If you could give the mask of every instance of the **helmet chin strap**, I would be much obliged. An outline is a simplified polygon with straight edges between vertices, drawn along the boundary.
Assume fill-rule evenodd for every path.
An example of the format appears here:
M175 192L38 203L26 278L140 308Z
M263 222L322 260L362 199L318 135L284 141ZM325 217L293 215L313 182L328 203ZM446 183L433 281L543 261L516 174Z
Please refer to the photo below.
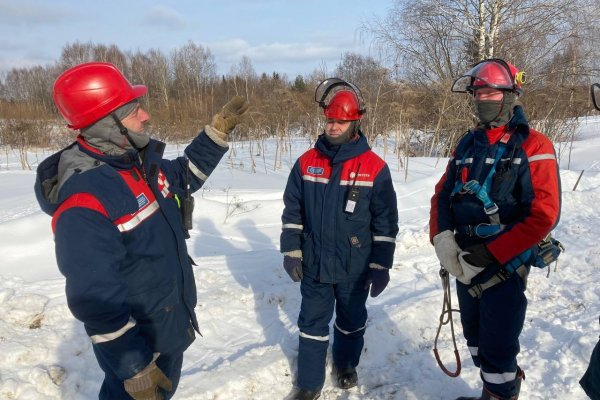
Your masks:
M120 133L126 137L131 146L135 149L139 151L142 150L135 143L131 137L128 130L122 123L119 118L114 114L116 113L111 113L110 115L119 129Z

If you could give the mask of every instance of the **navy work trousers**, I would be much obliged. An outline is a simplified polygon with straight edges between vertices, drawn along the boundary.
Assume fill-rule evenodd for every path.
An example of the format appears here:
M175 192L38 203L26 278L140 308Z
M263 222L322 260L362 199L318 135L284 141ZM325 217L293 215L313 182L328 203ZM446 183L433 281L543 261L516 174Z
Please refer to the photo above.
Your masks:
M351 281L335 284L327 284L305 277L301 283L302 304L298 320L298 326L300 331L299 346L297 386L309 390L319 390L324 386L326 358L329 341L329 326L335 307L336 317L334 327L334 341L332 350L333 362L338 369L353 368L358 365L364 342L364 335L367 317L366 302L368 291L364 288L366 280Z
M457 282L457 291L460 309L461 321L465 338L475 365L480 368L485 387L491 392L504 398L511 398L516 392L517 356L520 350L519 339L524 323L527 305L527 300L524 293L525 287L522 279L515 272L509 279L485 290L479 299L473 297L467 292L470 286ZM484 281L488 279L490 274L486 274ZM481 283L476 278L475 283Z
M596 345L591 356L589 365L583 377L581 378L580 383L583 388L590 399L595 400L600 400L600 340Z

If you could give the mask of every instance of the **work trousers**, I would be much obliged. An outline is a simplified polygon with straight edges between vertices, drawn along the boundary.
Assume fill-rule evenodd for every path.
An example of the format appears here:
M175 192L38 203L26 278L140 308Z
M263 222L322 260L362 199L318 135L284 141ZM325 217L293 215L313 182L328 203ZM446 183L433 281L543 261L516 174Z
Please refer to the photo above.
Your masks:
M595 400L600 400L600 340L596 345L591 356L589 365L583 377L581 378L580 383L583 388L590 399Z
M300 332L298 362L297 386L309 390L319 390L324 386L326 358L329 341L329 325L335 308L336 316L334 327L334 336L332 352L333 361L337 369L355 368L358 364L364 343L363 335L365 331L367 318L366 303L368 292L365 288L365 279L334 284L327 284L316 281L311 278L305 277L301 283L302 304L298 320L298 325Z
M517 356L520 350L519 339L524 323L527 305L527 300L524 293L525 286L521 277L514 273L509 279L485 290L479 299L472 297L468 292L469 286L457 281L457 291L460 309L462 327L474 364L479 367L484 384L487 390L503 398L510 398L517 393L516 378L518 369ZM482 273L485 279L489 278L489 274ZM475 279L473 283L482 283Z

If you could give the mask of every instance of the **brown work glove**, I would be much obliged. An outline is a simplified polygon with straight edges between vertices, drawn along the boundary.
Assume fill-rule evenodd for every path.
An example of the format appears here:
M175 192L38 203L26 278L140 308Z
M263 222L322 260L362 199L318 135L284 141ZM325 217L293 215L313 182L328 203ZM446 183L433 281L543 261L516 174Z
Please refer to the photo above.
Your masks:
M168 391L172 391L172 382L166 376L157 366L155 362L156 356L142 371L130 378L124 381L124 387L127 393L136 400L163 400L163 396L160 389Z
M238 96L234 96L231 100L222 107L222 109L213 116L211 124L219 133L228 134L240 122L241 118L248 108L248 102L244 97Z

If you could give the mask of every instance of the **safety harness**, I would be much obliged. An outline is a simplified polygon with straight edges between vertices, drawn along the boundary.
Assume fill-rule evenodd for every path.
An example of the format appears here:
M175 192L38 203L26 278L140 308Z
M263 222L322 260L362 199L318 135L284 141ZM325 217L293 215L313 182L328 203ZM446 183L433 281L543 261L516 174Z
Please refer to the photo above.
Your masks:
M457 226L457 232L470 236L475 236L483 238L490 237L498 234L504 230L507 225L501 224L498 205L490 198L490 191L498 163L506 151L508 143L514 130L505 133L499 140L495 156L489 172L482 185L475 179L463 183L466 177L467 170L463 169L462 180L457 181L451 195L459 194L471 194L475 196L482 202L484 210L489 219L489 224L483 223L476 225ZM513 273L517 273L523 281L526 288L528 269L526 265L533 259L533 266L543 268L556 261L560 253L564 251L564 246L549 234L532 248L526 250L512 259L487 281L482 283L473 285L468 291L471 296L479 298L485 290L509 279ZM468 152L466 152L461 162L464 166ZM513 156L516 148L512 149Z
M489 224L483 223L476 225L459 226L456 231L469 236L475 236L484 238L493 236L500 233L505 229L505 225L501 224L499 213L499 208L495 202L490 198L490 192L498 163L506 151L508 143L514 130L507 132L500 138L492 165L482 185L475 179L463 183L463 179L457 181L451 195L453 196L458 193L463 194L472 194L482 202L484 210L489 219ZM528 249L506 265L487 281L480 284L476 284L468 290L471 296L479 298L485 290L510 278L513 272L517 272L525 284L528 271L524 263L531 255L531 250ZM462 164L465 164L467 152L462 160Z

